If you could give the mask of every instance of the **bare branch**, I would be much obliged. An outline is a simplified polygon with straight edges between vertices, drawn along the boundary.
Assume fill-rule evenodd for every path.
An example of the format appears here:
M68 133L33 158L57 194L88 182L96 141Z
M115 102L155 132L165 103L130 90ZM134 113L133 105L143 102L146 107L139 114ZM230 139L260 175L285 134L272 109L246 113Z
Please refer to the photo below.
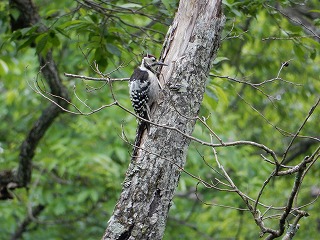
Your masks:
M297 131L292 138L286 150L283 155L283 157L281 163L283 163L286 159L288 153L293 144L293 143L298 136L300 132L307 122L308 120L314 112L315 110L318 106L320 102L320 97L319 97L315 104L312 106L308 113L308 114L303 122Z
M274 7L268 4L263 4L266 6L278 12L282 15L289 19L292 22L303 27L307 32L312 33L314 38L319 42L320 40L320 36L318 35L314 26L310 24L305 21L304 21L300 18L292 16L289 12L284 9L283 10L280 6Z
M46 207L42 205L38 205L35 207L33 207L31 213L30 211L30 215L26 216L25 218L12 235L11 238L11 240L17 240L22 238L23 233L27 231L27 228L32 222L33 224L35 217L36 219L45 208Z

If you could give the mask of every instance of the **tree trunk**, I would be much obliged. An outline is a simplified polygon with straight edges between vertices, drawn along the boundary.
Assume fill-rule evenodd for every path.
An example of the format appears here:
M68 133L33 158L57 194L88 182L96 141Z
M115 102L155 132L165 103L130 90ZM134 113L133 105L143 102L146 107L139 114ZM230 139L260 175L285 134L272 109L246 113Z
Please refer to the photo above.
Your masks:
M23 143L21 144L19 158L19 166L17 171L6 172L4 173L0 172L0 189L6 189L11 183L11 190L13 187L28 187L32 176L32 160L34 156L37 145L57 117L64 112L62 109L55 104L51 103L47 108L43 110L42 114L32 127ZM39 53L38 55L41 71L50 88L51 93L57 97L56 100L59 105L65 108L68 108L68 101L70 101L67 89L65 87L62 83L60 78L58 69L54 61L51 50L44 56ZM33 26L41 22L41 19L38 13L37 9L32 0L9 0L10 9L18 11L19 15L18 19L11 18L11 24L12 30L23 29L23 28ZM46 26L42 24L40 24L37 30L40 33L45 32L48 30Z
M108 223L103 239L131 239L151 239L155 240L163 238L167 216L181 172L185 164L190 139L179 133L176 129L191 136L195 123L195 118L198 114L205 90L205 84L211 65L219 47L224 18L221 11L221 0L212 0L208 1L198 0L181 0L178 11L168 32L162 53L162 60L170 66L162 69L161 80L166 83L153 114L153 121L160 125L170 126L171 129L152 125L149 134L145 133L142 139L138 153L138 157L132 159L126 174L121 195L115 207L113 214ZM169 90L169 85L180 86L178 91Z

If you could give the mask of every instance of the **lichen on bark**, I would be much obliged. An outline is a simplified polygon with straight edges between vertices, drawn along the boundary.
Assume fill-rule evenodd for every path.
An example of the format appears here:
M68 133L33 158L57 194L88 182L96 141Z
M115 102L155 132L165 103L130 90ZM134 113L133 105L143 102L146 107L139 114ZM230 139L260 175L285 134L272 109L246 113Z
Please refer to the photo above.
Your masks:
M145 133L138 150L138 157L132 158L123 186L122 192L104 235L102 239L162 239L169 210L180 175L185 163L190 139L173 129L159 126L169 126L191 136L196 121L195 118L199 111L205 89L206 80L213 60L219 47L222 28L224 23L224 18L221 12L221 1L181 0L176 16L168 32L162 53L162 58L169 66L162 71L161 78L165 86L154 112L152 119L158 126L152 124L149 134ZM173 84L183 86L185 91L172 91L169 86Z

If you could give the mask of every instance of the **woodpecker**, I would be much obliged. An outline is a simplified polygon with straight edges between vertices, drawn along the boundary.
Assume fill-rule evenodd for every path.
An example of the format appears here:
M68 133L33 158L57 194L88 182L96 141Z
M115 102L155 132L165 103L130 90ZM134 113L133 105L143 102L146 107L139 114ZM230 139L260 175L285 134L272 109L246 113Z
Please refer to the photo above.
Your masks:
M142 58L141 65L135 69L129 81L129 89L130 97L134 110L138 116L146 120L150 120L150 110L153 104L156 102L161 86L158 76L157 67L161 65L168 66L162 62L156 60L156 58L152 55L148 54ZM132 157L135 158L138 156L138 151L140 146L142 134L146 128L149 134L150 124L140 119L139 120L139 126L138 124Z
M157 76L158 72L157 71L157 66L162 65L168 66L162 62L156 60L156 58L152 55L148 54L142 58L141 65L134 70L134 72L130 78L129 83L129 89L130 97L134 110L138 116L146 120L150 120L150 109L157 99L161 86L160 82ZM149 124L146 124L147 129L149 130Z

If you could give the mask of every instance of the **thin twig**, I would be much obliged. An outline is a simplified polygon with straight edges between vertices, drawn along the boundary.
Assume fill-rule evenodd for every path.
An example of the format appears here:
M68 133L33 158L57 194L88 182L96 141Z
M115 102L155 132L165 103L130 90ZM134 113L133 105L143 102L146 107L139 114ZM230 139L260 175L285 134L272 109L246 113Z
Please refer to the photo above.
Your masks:
M296 132L292 138L288 146L283 155L283 157L281 162L282 164L285 160L290 149L293 144L293 143L298 136L300 132L306 124L308 120L314 112L315 110L318 106L320 102L320 97L319 97L315 104L312 106L308 113L308 114L301 125Z

